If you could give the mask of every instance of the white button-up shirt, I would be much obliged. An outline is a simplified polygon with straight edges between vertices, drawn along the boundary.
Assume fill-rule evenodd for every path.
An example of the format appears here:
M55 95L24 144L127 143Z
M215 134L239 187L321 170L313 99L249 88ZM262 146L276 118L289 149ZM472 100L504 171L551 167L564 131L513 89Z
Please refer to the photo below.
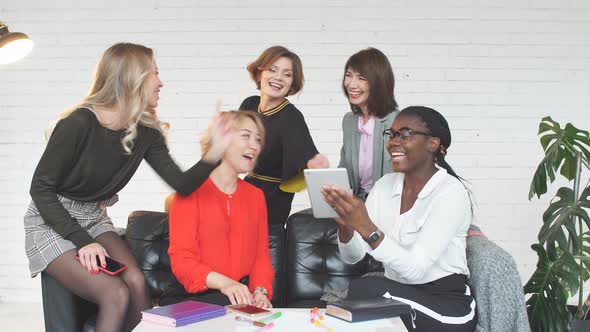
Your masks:
M410 210L400 215L401 200L404 178L404 173L393 173L385 175L375 184L366 201L366 205L370 219L384 234L384 239L374 251L356 231L348 243L338 242L342 259L351 264L359 261L368 253L384 265L386 278L407 284L423 284L455 273L469 276L466 258L466 234L472 219L471 205L468 192L460 181L441 168L429 180L420 192L416 201Z

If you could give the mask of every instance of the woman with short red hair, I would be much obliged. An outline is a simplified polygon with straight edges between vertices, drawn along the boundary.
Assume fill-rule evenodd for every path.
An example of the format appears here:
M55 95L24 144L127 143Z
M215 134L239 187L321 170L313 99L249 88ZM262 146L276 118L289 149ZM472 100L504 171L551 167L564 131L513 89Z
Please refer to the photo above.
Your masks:
M264 51L258 58L247 67L251 77L260 91L260 96L252 96L245 99L240 106L240 110L250 110L258 112L266 129L267 136L266 145L259 158L258 164L245 180L263 190L268 205L268 224L275 224L284 225L289 215L294 194L305 187L302 172L303 168L325 168L330 165L326 157L318 153L302 113L286 98L299 92L303 88L304 78L300 57L283 46L273 46Z

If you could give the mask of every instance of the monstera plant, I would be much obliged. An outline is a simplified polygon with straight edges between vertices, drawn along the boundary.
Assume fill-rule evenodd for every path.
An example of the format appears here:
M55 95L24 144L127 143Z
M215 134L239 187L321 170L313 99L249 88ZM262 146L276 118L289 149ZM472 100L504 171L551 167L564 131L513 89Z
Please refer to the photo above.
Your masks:
M582 320L588 312L588 302L584 299L583 284L590 276L590 216L590 186L586 183L581 185L580 173L590 171L590 137L588 131L581 130L568 123L563 128L550 117L544 117L539 126L540 140L545 156L537 168L532 181L529 193L529 200L535 196L539 197L547 192L547 186L555 181L559 174L570 182L572 187L560 187L543 215L543 224L538 235L538 243L532 245L532 249L537 253L538 259L536 270L524 287L525 293L530 295L527 301L527 311L532 331L567 331L572 320ZM568 308L567 303L568 297L578 294L578 304L574 314Z

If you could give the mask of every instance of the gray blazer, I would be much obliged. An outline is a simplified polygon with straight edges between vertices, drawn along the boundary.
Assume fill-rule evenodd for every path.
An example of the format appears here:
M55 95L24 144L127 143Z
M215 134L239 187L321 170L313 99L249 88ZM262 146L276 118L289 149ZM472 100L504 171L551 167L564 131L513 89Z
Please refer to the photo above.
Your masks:
M349 180L352 188L355 195L362 197L366 195L360 186L359 163L360 137L358 130L359 115L349 112L345 114L342 122L343 138L343 145L341 149L341 156L339 166L347 169ZM392 172L391 157L385 148L385 139L383 134L384 130L390 128L398 112L394 111L383 118L376 118L374 131L373 154L373 168L372 179L374 183L384 175Z

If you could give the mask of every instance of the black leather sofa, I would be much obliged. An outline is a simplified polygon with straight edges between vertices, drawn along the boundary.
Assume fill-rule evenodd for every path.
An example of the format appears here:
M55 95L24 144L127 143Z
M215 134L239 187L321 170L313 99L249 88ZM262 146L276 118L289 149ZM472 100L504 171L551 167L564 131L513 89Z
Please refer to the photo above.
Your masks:
M286 228L279 226L272 226L269 230L269 248L273 266L275 270L275 279L273 285L274 293L272 301L275 307L298 307L325 306L319 299L329 289L346 288L350 279L371 271L382 270L382 266L369 257L354 265L348 265L340 259L336 241L336 224L331 220L315 220L308 209L292 215L289 219ZM168 296L176 297L189 296L171 272L170 259L167 253L169 244L168 217L164 212L136 211L129 216L126 234L126 240L145 274L146 282L155 305Z
M346 263L341 259L337 244L337 224L331 219L315 219L311 213L310 208L291 215L286 225L285 252L283 258L285 279L279 281L285 288L284 307L324 307L326 303L320 302L320 297L329 290L335 290L347 288L351 279L358 277L369 272L383 271L383 266L368 255L362 260L356 264L352 265Z
M320 297L327 291L345 289L350 280L369 272L382 271L382 265L368 256L354 266L341 261L336 241L336 223L329 219L314 219L309 210L303 210L290 216L285 227L272 227L269 231L269 247L275 274L273 303L275 307L302 307L325 306ZM475 331L529 331L522 285L515 262L509 254L480 234L467 237L467 261L471 275L469 282L477 303L478 325ZM166 214L161 212L135 211L129 217L126 233L122 235L126 240L145 274L146 281L155 305L167 296L180 297L188 295L171 273L168 250L168 219ZM42 290L46 332L94 331L96 306L70 293L59 282L42 272Z
M383 271L382 265L368 256L354 266L341 261L336 240L336 223L330 219L314 219L309 210L303 210L290 216L285 227L272 227L269 231L270 240L269 247L275 274L273 303L275 307L302 307L325 306L320 297L329 290L341 290L347 287L351 279L369 272ZM522 285L515 262L510 255L484 236L475 228L477 235L467 237L467 262L471 275L469 283L477 302L478 325L475 331L529 331ZM155 305L168 296L179 297L188 295L171 272L168 254L168 216L163 212L137 211L130 214L124 237L144 272L152 299ZM70 293L59 282L42 272L43 306L46 332L94 331L96 306Z
M328 290L346 288L351 279L369 272L382 271L382 265L368 256L360 262L354 265L346 264L341 260L336 241L336 223L329 219L314 219L309 209L291 215L285 228L274 226L269 229L269 245L272 262L275 272L273 304L276 307L301 307L326 306L319 298ZM164 212L136 211L130 214L125 235L126 240L145 275L146 280L154 305L159 304L164 297L180 297L188 295L171 272L170 259L167 252L169 243L168 216ZM46 331L94 331L93 315L96 311L96 306L72 294L47 274L42 273L43 301Z

